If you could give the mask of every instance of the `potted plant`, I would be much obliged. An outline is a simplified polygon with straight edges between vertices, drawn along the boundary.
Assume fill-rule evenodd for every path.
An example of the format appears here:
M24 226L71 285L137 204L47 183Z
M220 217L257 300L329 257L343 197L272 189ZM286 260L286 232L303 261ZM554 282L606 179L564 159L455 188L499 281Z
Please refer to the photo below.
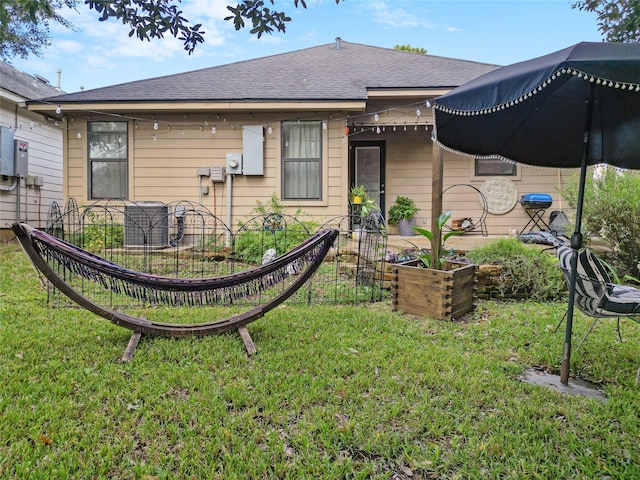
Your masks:
M398 225L399 234L402 236L410 236L414 235L415 231L412 227L415 226L415 215L419 210L412 199L402 196L398 196L394 204L389 208L387 222L392 225Z
M445 211L436 218L436 228L434 232L418 227L412 227L415 231L430 240L431 250L424 253L417 259L394 265L392 279L392 298L393 310L399 310L418 315L426 315L440 319L450 319L457 318L473 309L475 296L475 278L476 264L463 264L449 261L447 255L443 255L444 242L451 236L463 233L459 231L453 231L443 234L443 227L451 217L451 211Z
M379 225L378 219L375 215L380 209L377 203L372 199L368 197L365 192L364 200L359 206L359 218L354 222L353 231L353 238L356 240L360 240L367 229Z
M351 200L353 204L362 204L365 200L367 196L366 190L363 186L359 185L354 185L351 189L350 196L351 194Z

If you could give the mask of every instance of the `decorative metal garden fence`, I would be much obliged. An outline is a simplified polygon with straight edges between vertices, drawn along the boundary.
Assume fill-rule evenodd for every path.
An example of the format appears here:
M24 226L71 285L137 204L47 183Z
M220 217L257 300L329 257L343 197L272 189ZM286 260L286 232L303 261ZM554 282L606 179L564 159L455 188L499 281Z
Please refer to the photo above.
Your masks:
M352 227L355 223L352 214L326 219L322 224L277 212L263 213L241 220L235 228L229 226L204 206L196 202L182 201L169 203L108 201L81 206L71 197L62 209L55 201L49 208L46 227L48 233L125 268L147 274L180 278L220 277L245 270L270 261L292 249L321 229L332 228L340 232L324 262L311 279L287 301L291 303L330 303L339 304L380 301L386 296L385 257L387 242L386 230L379 218L369 218L360 232L353 232ZM68 279L81 294L111 308L146 307L139 299L116 294L108 289L99 289L80 278ZM280 284L247 299L230 301L224 305L262 304L286 287L286 279ZM46 280L49 304L53 306L71 306L70 302Z

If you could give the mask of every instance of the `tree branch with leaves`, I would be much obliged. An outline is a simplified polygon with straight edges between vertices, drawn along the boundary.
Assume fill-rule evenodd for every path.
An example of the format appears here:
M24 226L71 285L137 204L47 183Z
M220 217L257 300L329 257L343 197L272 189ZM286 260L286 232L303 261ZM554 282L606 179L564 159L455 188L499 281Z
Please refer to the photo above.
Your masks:
M597 15L598 26L606 41L613 42L623 42L632 43L640 41L640 0L582 0L572 4L573 8L598 14Z
M14 57L26 58L30 55L40 56L45 48L51 44L50 27L54 24L60 24L69 28L76 28L59 13L65 9L76 9L79 4L83 3L100 14L99 21L118 20L130 28L129 36L149 41L162 38L168 34L182 41L187 52L191 54L199 44L204 43L204 33L201 23L191 25L189 20L183 16L183 12L180 7L182 0L1 0L0 17L0 59L7 60ZM234 23L236 31L245 28L245 21L251 24L250 33L261 37L264 33L285 32L287 23L292 19L283 11L277 11L269 6L275 6L275 0L241 0L234 6L226 6L231 14L223 19ZM307 8L306 0L293 0L294 8ZM336 5L345 0L335 0Z

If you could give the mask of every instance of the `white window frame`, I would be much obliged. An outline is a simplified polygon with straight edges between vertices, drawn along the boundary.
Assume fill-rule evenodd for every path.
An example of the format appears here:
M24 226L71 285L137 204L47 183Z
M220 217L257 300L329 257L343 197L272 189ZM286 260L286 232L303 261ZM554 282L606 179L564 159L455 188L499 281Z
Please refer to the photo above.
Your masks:
M114 199L121 199L126 200L128 196L128 176L129 154L128 123L119 121L89 121L87 124L87 147L88 169L88 198L91 200ZM120 195L106 195L94 192L100 188L100 179L94 178L94 165L100 163L113 166L119 163L124 175L120 182ZM114 135L117 144L113 145L104 151L97 151L96 146L92 145L92 141L97 136L103 135ZM100 131L93 131L93 126L99 124L111 124L115 127L113 131L106 130ZM106 189L110 188L106 185Z
M282 178L281 183L282 201L311 201L322 200L323 145L322 121L282 121L281 126ZM314 127L318 130L307 132L313 134L306 148L309 152L303 152L306 146L302 145L295 147L289 144L293 140L289 134L298 127L303 128ZM315 166L315 175L309 173L307 178L290 185L287 178L287 172L290 167L302 167L306 165L310 167ZM296 186L302 190L295 192L291 191ZM302 192L306 183L307 187L306 193ZM298 152L291 152L297 148ZM291 153L298 153L296 156Z

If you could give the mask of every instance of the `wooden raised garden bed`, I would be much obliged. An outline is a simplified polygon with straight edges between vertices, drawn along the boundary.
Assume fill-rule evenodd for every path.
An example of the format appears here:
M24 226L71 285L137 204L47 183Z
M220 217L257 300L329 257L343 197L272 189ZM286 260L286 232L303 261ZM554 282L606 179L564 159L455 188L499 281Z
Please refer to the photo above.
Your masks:
M394 265L392 277L392 300L393 310L418 315L425 315L438 319L448 320L458 318L474 309L476 273L477 265L469 265L447 264L446 268L451 270L437 270L421 267L422 263L419 259Z

